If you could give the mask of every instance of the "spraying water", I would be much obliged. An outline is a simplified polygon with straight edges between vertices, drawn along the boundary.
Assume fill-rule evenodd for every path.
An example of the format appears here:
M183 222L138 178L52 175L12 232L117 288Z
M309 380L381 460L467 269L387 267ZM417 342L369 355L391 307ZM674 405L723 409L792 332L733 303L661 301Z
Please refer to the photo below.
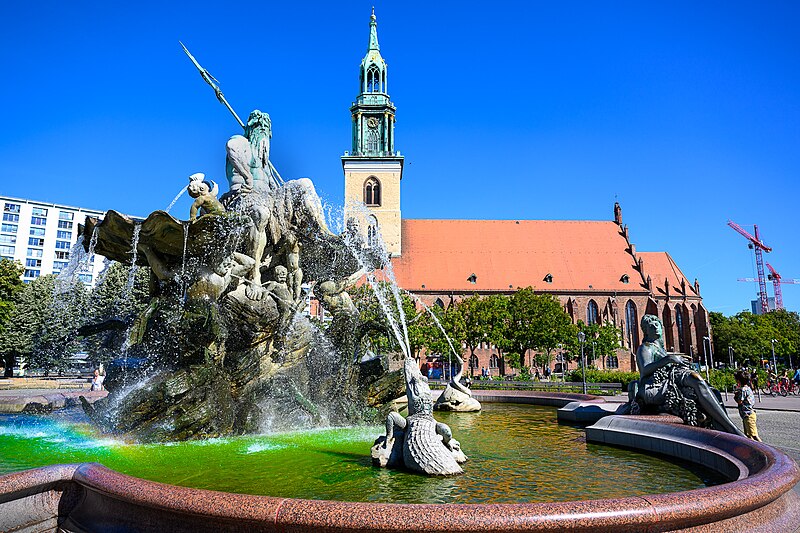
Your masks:
M169 213L172 208L182 196L186 191L188 189L185 187L181 187L180 191L177 194L165 210L166 213Z
M137 269L138 247L140 231L141 231L141 223L135 223L133 229L131 255L131 266L128 277L125 294L127 297L132 289L134 282Z

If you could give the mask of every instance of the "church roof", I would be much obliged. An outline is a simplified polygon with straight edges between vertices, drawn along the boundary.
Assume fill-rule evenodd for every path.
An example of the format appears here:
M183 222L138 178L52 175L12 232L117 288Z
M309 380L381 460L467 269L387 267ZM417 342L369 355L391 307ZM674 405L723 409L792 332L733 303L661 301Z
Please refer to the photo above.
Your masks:
M541 291L590 293L594 292L647 292L619 225L611 221L492 220L415 220L403 219L402 224L402 255L392 259L398 285L410 291L450 291L459 292L510 291L529 286Z
M688 297L699 296L695 291L693 283L689 281L677 265L668 252L637 252L637 256L642 258L645 275L651 277L653 285L653 291L656 296L666 296L666 287L665 280L669 281L669 288L671 296L683 296L683 291L681 287L682 280L685 280L685 289Z

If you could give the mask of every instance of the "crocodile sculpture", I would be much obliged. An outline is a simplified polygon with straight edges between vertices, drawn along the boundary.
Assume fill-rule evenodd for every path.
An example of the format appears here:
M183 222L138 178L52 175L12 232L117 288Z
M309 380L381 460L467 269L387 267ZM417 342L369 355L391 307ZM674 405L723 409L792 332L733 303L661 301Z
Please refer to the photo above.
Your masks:
M401 468L430 475L454 475L464 473L459 463L464 463L468 459L461 450L459 442L453 438L450 428L445 424L436 421L432 415L433 407L432 395L427 380L421 373L415 360L407 357L404 364L404 372L406 383L406 394L408 401L408 418L403 418L398 412L391 412L386 418L386 435L376 439L372 451L373 464L380 467Z

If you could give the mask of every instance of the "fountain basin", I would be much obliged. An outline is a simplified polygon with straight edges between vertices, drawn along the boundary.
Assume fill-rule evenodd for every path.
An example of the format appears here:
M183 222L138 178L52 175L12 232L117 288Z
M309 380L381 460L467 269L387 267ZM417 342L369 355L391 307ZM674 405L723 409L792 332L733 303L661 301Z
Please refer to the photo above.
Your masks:
M790 490L800 478L800 472L791 458L769 446L735 436L675 424L673 418L607 417L587 431L587 439L684 458L711 467L734 481L712 487L674 493L599 500L519 504L397 504L325 501L233 494L171 486L123 475L97 464L59 465L11 474L0 478L0 529L39 524L40 530L54 529L56 524L69 531L119 529L192 531L229 530L268 531L509 531L525 529L574 530L665 531L703 526L704 530L792 531L800 516L800 498ZM541 401L558 402L557 394L546 394ZM527 396L528 403L536 403L536 394ZM516 395L508 395L506 401L520 401ZM560 400L562 404L577 399L571 396ZM499 399L504 393L492 392Z

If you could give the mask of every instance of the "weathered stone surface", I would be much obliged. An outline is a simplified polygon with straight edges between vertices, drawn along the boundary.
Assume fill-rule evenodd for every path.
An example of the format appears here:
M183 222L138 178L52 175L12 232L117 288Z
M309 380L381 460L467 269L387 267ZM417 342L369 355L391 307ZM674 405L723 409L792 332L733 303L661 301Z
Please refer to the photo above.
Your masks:
M386 434L377 438L371 450L373 465L381 467L403 467L414 472L441 476L454 475L463 473L460 463L466 462L467 457L461 450L459 442L453 438L450 428L445 424L436 421L432 416L433 406L431 392L426 379L420 372L416 360L410 357L406 357L403 370L406 386L409 417L403 418L398 412L390 412L386 419Z
M461 412L473 412L482 410L480 402L467 393L457 389L450 384L448 384L445 389L438 398L434 406L434 410Z

